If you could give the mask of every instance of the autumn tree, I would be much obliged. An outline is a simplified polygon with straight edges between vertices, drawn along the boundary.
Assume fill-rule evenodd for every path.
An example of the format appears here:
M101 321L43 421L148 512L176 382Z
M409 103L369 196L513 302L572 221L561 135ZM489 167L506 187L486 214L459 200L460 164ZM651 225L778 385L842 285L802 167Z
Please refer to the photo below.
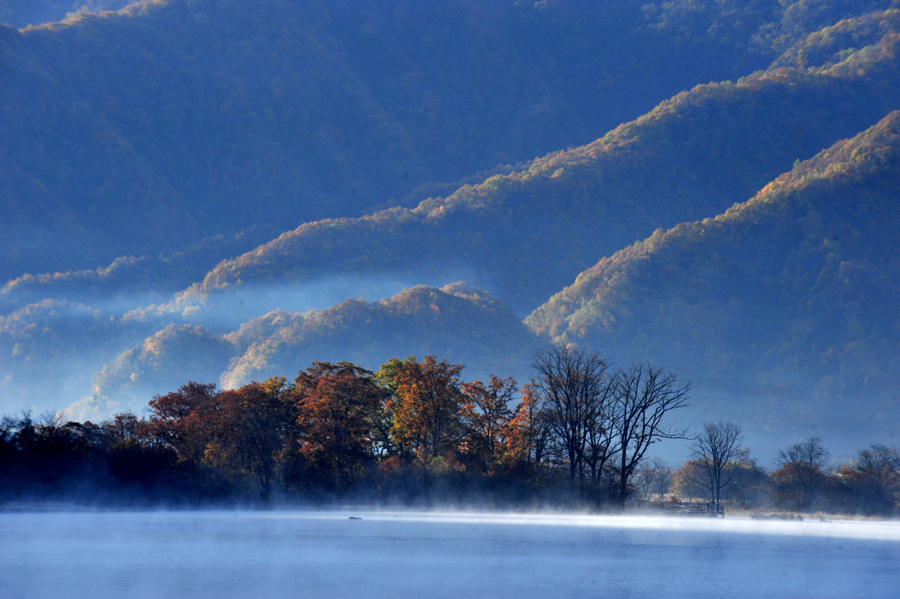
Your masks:
M876 514L889 514L893 511L900 493L900 453L894 448L879 444L874 444L870 448L859 451L856 459L849 464L838 469L836 475L841 479L850 495L851 502L862 512Z
M740 448L743 438L741 427L733 423L725 422L707 422L702 431L693 441L690 448L692 458L698 466L702 474L697 482L705 487L711 502L715 505L720 503L722 490L732 482L742 467L748 462L749 452Z
M630 367L619 371L615 378L615 390L612 396L612 422L618 465L618 495L620 502L625 502L629 479L653 443L663 439L686 439L686 429L675 427L666 422L666 418L673 411L687 406L691 383L680 381L675 374L640 363L632 363Z
M148 437L152 439L152 443L173 449L177 456L177 464L187 469L191 479L196 482L198 478L208 443L212 432L208 415L214 412L219 399L215 384L202 384L194 382L188 382L176 391L163 395L157 395L149 402L150 414L146 425Z
M682 466L673 472L670 490L675 496L690 500L707 496L707 489L704 483L704 467L695 460L687 460Z
M461 436L460 410L464 400L459 379L463 366L450 364L445 361L438 362L434 356L426 356L422 362L408 361L395 376L395 391L390 407L393 416L391 438L401 451L415 455L426 464L438 456L454 451Z
M517 382L512 378L502 379L492 374L487 385L479 381L464 383L461 386L465 399L463 410L467 433L467 448L469 453L489 469L500 460L513 413L509 405L513 399L517 390Z
M213 431L205 452L206 461L240 480L252 481L261 499L265 501L269 499L281 468L287 458L286 448L294 435L295 410L295 398L292 385L287 384L285 377L273 377L264 382L254 382L234 390L227 390L220 394L217 408L214 413L206 413Z
M112 420L103 423L102 427L107 443L113 446L127 442L131 440L139 438L145 429L144 424L136 415L130 412L114 414Z
M300 372L295 381L298 403L297 421L300 433L300 455L313 477L335 491L343 491L361 475L366 464L381 450L379 441L373 433L382 417L380 412L387 392L374 381L374 373L348 362L333 363L316 362L304 372Z
M386 399L382 404L380 408L372 417L371 425L375 453L379 460L395 454L399 451L391 436L391 430L393 426L393 409L397 403L397 388L400 374L407 365L416 362L416 356L409 356L405 359L391 358L382 364L373 376L375 382L385 393Z
M776 502L782 506L809 512L826 482L826 474L824 470L830 456L829 452L822 444L822 438L811 436L801 442L779 452L779 469L772 474L772 479Z
M550 415L541 402L536 399L533 385L527 383L521 390L521 399L515 408L504 433L505 441L503 452L504 463L509 467L518 467L522 466L527 470L540 472L546 458L551 439Z

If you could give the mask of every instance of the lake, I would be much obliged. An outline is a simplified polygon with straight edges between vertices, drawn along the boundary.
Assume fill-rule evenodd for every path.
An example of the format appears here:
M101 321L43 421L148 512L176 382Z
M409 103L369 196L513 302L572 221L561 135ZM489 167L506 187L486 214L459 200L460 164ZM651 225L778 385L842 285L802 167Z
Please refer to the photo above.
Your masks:
M619 597L623 598L704 597L828 598L893 597L900 595L900 522L783 522L730 519L542 514L497 514L462 512L384 512L351 509L325 512L0 512L0 598L266 597L380 597L398 599L417 597Z

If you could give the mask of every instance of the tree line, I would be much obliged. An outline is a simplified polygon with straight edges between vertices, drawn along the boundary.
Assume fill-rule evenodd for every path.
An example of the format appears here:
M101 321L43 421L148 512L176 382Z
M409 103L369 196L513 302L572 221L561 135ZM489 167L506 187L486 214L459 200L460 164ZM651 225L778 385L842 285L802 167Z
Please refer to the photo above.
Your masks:
M92 494L105 499L127 494L139 501L246 499L256 501L297 498L313 499L357 497L377 501L405 501L476 498L503 502L554 501L625 502L637 468L655 440L685 435L667 424L666 414L686 405L690 386L662 369L637 363L618 369L588 351L551 346L534 354L534 378L522 387L514 379L491 376L487 382L462 380L463 367L430 356L389 359L375 372L347 362L315 362L291 381L282 376L226 390L192 381L173 392L152 398L145 417L123 412L101 423L66 422L60 414L4 418L0 427L0 471L6 496Z
M670 423L672 412L687 406L692 385L664 369L640 362L617 368L589 351L553 345L534 354L532 379L525 385L492 375L487 382L461 380L463 368L432 356L389 359L374 372L348 362L315 362L291 381L281 376L231 389L193 382L150 400L146 416L122 412L103 422L66 422L62 414L7 416L0 424L0 499L53 498L135 503L270 502L354 500L372 502L423 503L443 501L485 501L498 504L553 503L563 505L621 504L656 496L659 506L674 505L679 498L751 507L770 505L798 511L840 507L842 511L889 513L896 506L900 467L896 449L877 446L861 451L857 461L832 471L827 470L828 453L816 437L782 451L779 470L767 474L742 446L741 427L728 423L708 423L697 436ZM661 439L690 439L692 458L677 472L647 453Z
M635 479L636 496L648 501L656 500L671 505L685 501L756 510L776 510L795 513L815 513L858 514L887 516L895 514L900 500L900 453L897 448L879 444L858 451L856 458L833 468L829 463L831 455L820 437L812 436L779 451L775 470L770 472L761 466L747 447L742 447L743 437L741 427L729 422L711 422L704 425L702 432L692 437L691 456L679 469L671 469L662 459L656 458L640 463Z

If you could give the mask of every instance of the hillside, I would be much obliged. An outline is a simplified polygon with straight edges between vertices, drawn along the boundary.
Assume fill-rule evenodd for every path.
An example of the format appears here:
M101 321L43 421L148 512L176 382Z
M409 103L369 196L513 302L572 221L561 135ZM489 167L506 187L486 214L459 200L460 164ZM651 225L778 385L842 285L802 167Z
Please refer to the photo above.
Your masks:
M18 28L50 22L63 20L67 15L88 12L99 12L120 9L133 2L126 0L0 0L0 24L6 24Z
M0 316L0 404L7 413L32 409L36 411L64 409L75 398L85 396L90 389L92 374L121 351L142 337L152 333L152 329L132 326L109 316L109 306L93 307L78 303L60 300L45 300L19 309L9 314Z
M344 0L313 4L296 0L152 0L113 13L89 14L20 31L0 26L0 191L0 232L12 249L0 258L0 278L101 267L122 256L171 255L216 234L233 235L254 224L286 230L323 217L358 216L377 208L420 200L418 187L453 181L565 147L584 144L623 121L633 119L676 92L701 82L734 78L765 65L778 53L764 45L750 45L753 33L773 18L774 1L745 14L746 22L704 37L693 34L705 26L703 18L676 29L663 15L644 14L637 0L608 3L567 0L537 3L439 0L435 2ZM846 8L851 12L873 3L860 2Z
M872 128L801 163L762 189L754 198L715 217L654 233L651 237L600 261L533 313L526 322L537 333L548 334L558 341L587 345L612 356L642 356L657 363L664 363L700 383L697 393L706 399L706 412L750 425L756 430L786 430L802 435L811 431L851 445L858 436L892 436L899 415L896 391L900 382L900 263L896 251L900 236L900 112L893 112Z
M330 348L309 314L364 295L376 304L344 303L342 311L362 314L406 288L465 280L484 289L523 318L591 265L661 228L720 214L805 158L859 132L900 106L897 48L900 38L900 11L875 12L836 22L832 18L885 6L888 2L788 3L672 2L661 6L565 1L527 5L509 2L423 6L401 3L389 15L380 4L330 2L327 8L282 0L251 6L244 1L170 0L17 32L0 28L0 78L21 87L0 85L0 105L14 117L0 122L0 218L9 231L1 258L21 270L41 253L85 268L18 277L0 288L0 402L17 407L60 407L88 394L90 376L107 364L108 389L129 388L132 376L151 382L156 371L224 374L232 357L250 378L272 365L294 368L305 347ZM655 93L719 69L748 75L683 91L597 140L514 166L490 166L564 146L592 128L653 106ZM293 315L295 344L267 338L248 356L223 336L268 313ZM276 99L268 76L286 83L281 108L304 111L320 135L314 143L265 111ZM187 350L155 351L183 343L199 354L207 342L211 363L187 359ZM351 216L314 220L274 237L321 209ZM149 248L118 259L121 243ZM404 338L413 347L391 351L419 353L421 335ZM450 325L429 332L452 346ZM211 234L216 218L233 228L226 234ZM391 153L396 150L420 166L409 170ZM198 282L172 300L173 286ZM330 164L335 146L348 161ZM321 177L341 179L329 192ZM392 136L418 142L392 146ZM410 312L407 324L430 313ZM358 175L372 186L350 186ZM362 336L349 345L369 347ZM156 382L138 392L155 393Z
M523 169L462 188L447 197L424 200L415 209L394 208L356 219L333 219L306 224L236 259L224 261L168 308L174 311L202 303L213 310L224 294L254 304L260 287L288 281L311 284L328 275L391 275L407 281L430 275L429 285L463 276L506 301L517 313L526 314L595 261L663 227L716 214L753 193L793 164L875 123L890 110L900 108L897 49L900 39L897 10L871 18L842 23L840 29L869 28L871 20L883 22L889 33L869 35L871 45L836 53L836 61L809 68L778 67L732 82L699 86L663 103L643 117L619 127L592 144L539 158Z
M147 338L140 346L125 351L95 376L93 395L71 408L80 417L96 417L116 410L141 408L154 394L169 392L190 380L216 382L228 389L281 374L292 377L316 360L337 362L347 360L374 370L391 357L436 355L451 362L466 365L466 378L486 380L492 374L525 378L532 354L544 342L528 330L503 303L481 291L458 282L440 289L417 286L382 301L348 300L326 310L292 313L281 310L250 320L231 333L217 336L198 326L170 326Z

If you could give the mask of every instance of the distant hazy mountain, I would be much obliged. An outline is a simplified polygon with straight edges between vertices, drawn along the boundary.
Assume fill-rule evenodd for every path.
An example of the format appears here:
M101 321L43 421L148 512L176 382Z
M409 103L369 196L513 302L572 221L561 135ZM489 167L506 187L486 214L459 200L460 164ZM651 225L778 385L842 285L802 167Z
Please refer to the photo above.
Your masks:
M893 112L872 128L817 155L767 185L752 200L735 206L722 215L655 233L651 237L600 261L531 315L526 322L536 332L548 334L559 342L575 342L617 357L636 356L667 365L701 384L696 393L706 398L707 411L751 426L757 431L807 433L812 431L846 443L893 438L900 413L900 259L900 112Z
M151 396L177 388L189 380L218 383L229 388L280 374L292 378L316 360L336 362L346 360L374 369L391 357L436 355L451 362L466 365L465 378L487 380L489 374L527 376L531 355L545 342L538 338L500 301L475 288L459 283L440 288L414 287L382 301L348 300L327 310L293 313L279 310L251 320L232 333L217 336L202 327L172 325L146 339L140 346L124 352L95 377L93 396L74 407L73 412L85 418L125 409L141 410Z

